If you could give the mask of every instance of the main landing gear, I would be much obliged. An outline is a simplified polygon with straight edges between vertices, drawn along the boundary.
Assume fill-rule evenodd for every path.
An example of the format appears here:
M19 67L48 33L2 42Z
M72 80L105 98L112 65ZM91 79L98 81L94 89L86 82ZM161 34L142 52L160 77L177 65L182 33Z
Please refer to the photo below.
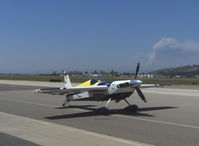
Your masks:
M130 111L137 112L139 108L138 107L136 104L132 104L132 105L126 100L128 99L124 99L124 101L130 106L125 107L124 110ZM104 107L102 107L96 110L98 112L103 112L108 113L109 111L108 104L110 103L111 99L110 97L109 99Z
M132 104L132 105L126 100L128 99L124 99L124 101L130 106L123 108L128 111L132 111L137 112L139 108L138 107L136 104Z

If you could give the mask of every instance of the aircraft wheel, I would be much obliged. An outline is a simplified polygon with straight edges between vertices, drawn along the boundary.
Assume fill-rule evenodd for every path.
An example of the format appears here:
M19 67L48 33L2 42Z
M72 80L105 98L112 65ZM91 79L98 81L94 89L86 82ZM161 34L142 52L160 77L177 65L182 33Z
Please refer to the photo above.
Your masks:
M109 108L107 107L101 107L100 109L103 111L109 111Z
M126 109L124 110L130 111L137 112L139 108L136 104L134 104L129 106L123 109Z
M137 111L138 111L139 107L138 106L134 104L133 106L132 104L132 110Z
M110 111L108 107L102 107L100 108L99 108L95 110L97 113L104 114L109 114L109 110Z

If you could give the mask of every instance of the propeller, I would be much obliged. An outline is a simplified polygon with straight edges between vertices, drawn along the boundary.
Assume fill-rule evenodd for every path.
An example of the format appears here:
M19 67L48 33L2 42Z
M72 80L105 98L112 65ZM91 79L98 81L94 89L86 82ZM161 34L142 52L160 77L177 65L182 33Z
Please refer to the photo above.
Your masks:
M135 78L133 79L137 79L137 76L139 72L140 66L140 62L138 62L136 70Z
M129 84L129 82L122 83L117 86L120 88L131 86L131 87L136 89L137 92L141 99L145 102L147 102L147 101L145 97L140 88L140 86L142 83L142 81L141 80L137 80L137 78L139 71L140 67L140 63L138 62L137 66L134 80L131 80Z
M136 90L141 99L145 102L147 102L146 98L145 97L140 88L140 86L142 82L143 81L137 80L136 80L139 72L140 66L140 62L138 62L135 75L135 80L133 81L136 86L135 82L136 84L137 82L137 85Z
M140 89L141 88L137 87L136 90L141 99L145 102L147 102L147 101L144 95Z

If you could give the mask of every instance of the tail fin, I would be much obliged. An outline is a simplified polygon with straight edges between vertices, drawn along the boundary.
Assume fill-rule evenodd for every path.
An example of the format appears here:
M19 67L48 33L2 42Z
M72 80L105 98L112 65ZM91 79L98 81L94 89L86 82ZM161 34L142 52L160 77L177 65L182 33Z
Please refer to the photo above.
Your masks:
M65 86L64 84L65 88L69 88L72 87L70 80L69 75L64 75L64 82Z

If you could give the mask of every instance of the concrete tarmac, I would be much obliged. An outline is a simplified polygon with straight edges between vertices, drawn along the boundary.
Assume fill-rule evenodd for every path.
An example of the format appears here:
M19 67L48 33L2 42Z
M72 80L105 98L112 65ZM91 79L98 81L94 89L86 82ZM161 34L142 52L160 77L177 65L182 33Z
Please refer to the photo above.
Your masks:
M122 101L118 103L111 102L109 106L111 110L108 115L94 112L94 110L106 104L103 102L71 102L69 108L62 108L61 105L64 99L64 96L43 95L39 94L33 94L32 90L41 87L35 87L35 83L33 86L20 85L0 84L0 112L29 118L49 123L53 123L64 126L76 128L82 130L123 139L124 140L139 142L136 144L142 144L142 143L154 145L199 145L199 91L197 88L193 89L160 88L142 89L148 101L146 104L142 102L136 93L131 96L128 99L130 103L139 105L140 109L137 113L124 111L123 108L127 106L125 102Z
M0 133L0 145L3 146L40 146L38 145L37 145L33 143L27 141L13 136L7 135L9 134Z

